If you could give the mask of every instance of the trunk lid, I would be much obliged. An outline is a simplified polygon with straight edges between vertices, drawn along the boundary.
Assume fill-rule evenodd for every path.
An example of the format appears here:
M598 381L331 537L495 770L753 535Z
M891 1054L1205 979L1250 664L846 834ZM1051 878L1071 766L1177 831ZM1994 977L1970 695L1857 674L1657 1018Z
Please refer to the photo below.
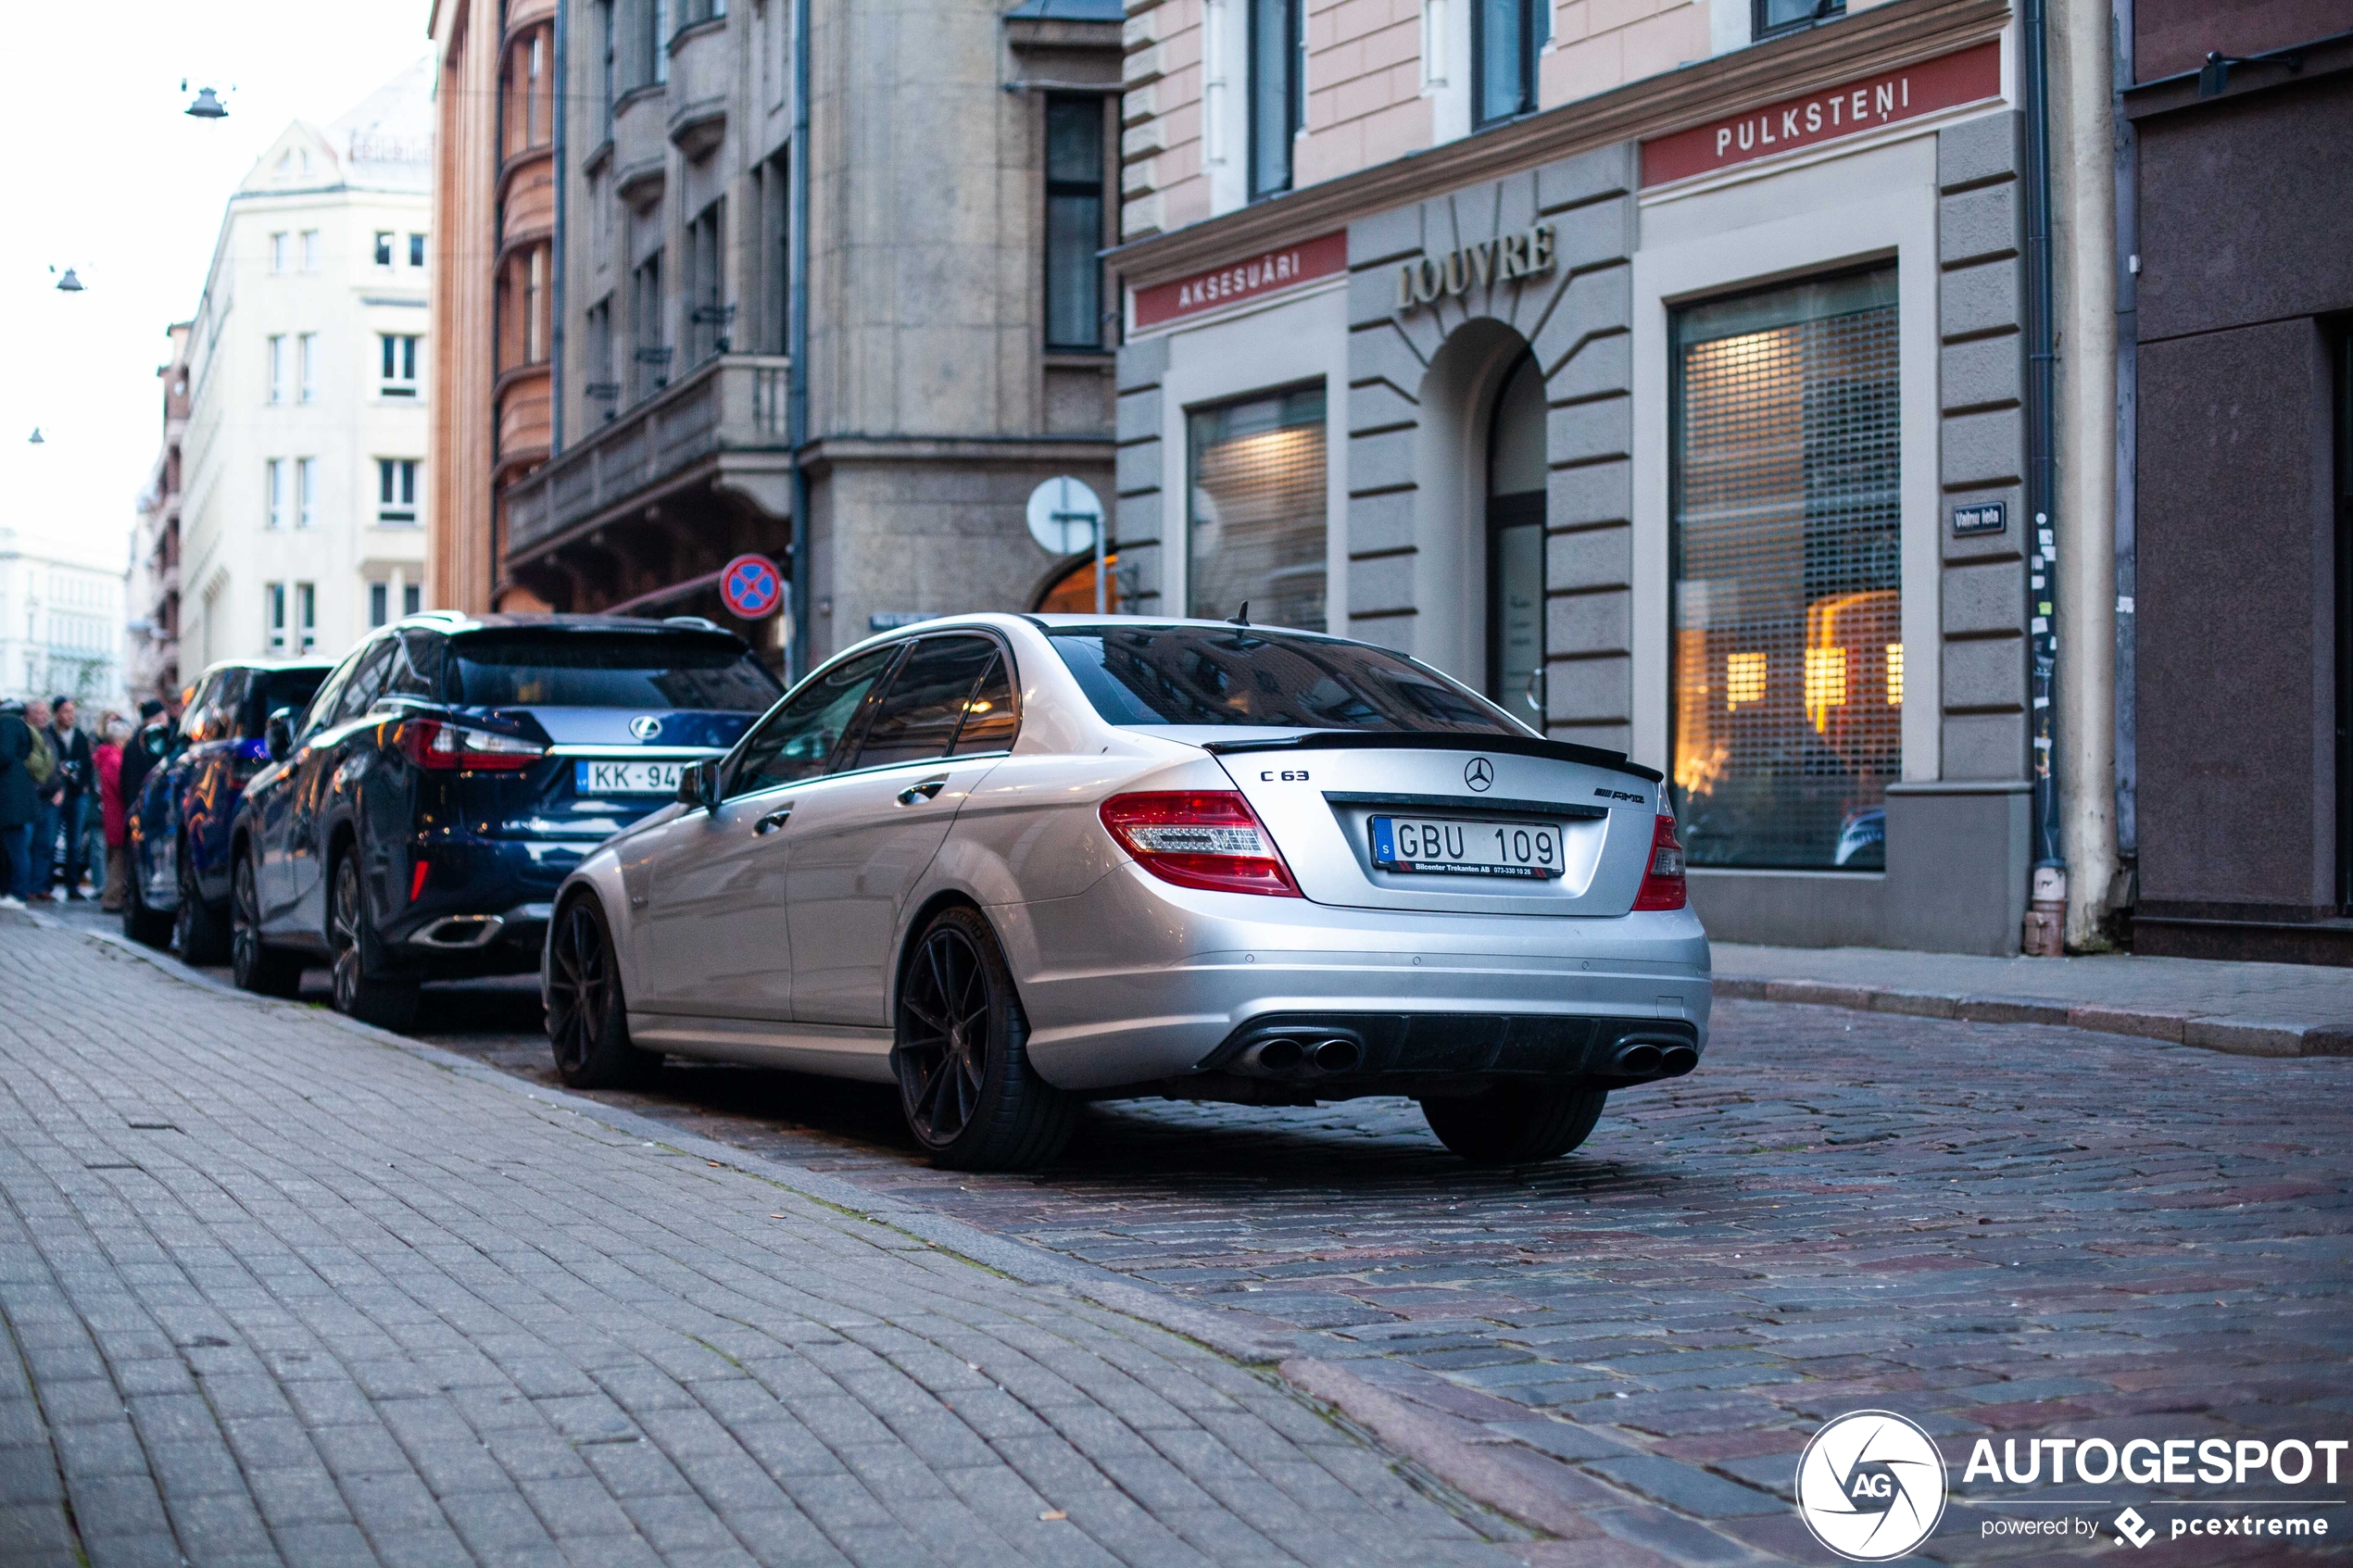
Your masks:
M1659 784L1655 775L1609 752L1531 737L1322 731L1247 733L1200 730L1183 735L1214 754L1274 838L1307 898L1330 905L1431 912L1615 917L1629 912L1650 859ZM1559 834L1560 875L1512 877L1383 868L1376 864L1374 818L1453 824L1445 837L1447 852L1479 860L1497 858L1477 847L1500 829L1499 855L1511 862L1515 829L1547 826ZM1393 827L1388 843L1395 860L1398 842Z

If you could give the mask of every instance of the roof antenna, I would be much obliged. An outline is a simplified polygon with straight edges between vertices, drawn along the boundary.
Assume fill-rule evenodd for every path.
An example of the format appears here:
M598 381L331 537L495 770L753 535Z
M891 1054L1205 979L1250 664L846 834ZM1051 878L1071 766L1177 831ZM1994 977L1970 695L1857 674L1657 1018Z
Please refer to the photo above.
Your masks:
M1249 623L1247 619L1249 605L1249 601L1243 600L1235 617L1229 618L1227 623L1248 630Z

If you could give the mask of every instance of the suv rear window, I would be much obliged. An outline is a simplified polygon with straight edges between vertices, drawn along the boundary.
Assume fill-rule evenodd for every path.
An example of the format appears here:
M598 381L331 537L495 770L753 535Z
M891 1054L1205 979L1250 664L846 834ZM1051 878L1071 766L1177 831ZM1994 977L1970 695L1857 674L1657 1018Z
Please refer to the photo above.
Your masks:
M450 639L445 673L447 703L488 707L536 706L694 709L756 712L766 710L782 692L779 682L740 641L705 634L477 633Z
M1524 736L1530 733L1467 690L1424 666L1368 645L1239 628L1164 627L1055 627L1049 637L1103 720L1121 726L1239 726L1399 732L1445 732Z

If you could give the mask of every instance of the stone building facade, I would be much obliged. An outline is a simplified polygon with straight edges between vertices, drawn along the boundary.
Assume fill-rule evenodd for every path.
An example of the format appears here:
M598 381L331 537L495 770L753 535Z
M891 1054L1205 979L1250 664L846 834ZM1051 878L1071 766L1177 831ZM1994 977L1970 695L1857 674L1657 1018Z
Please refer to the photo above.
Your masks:
M125 606L128 618L124 655L126 685L134 700L161 696L180 684L179 648L183 443L190 407L188 347L193 322L177 322L167 329L171 357L158 369L161 439L156 460L137 504Z
M180 442L179 667L188 676L224 658L338 655L370 629L422 603L427 521L426 410L434 390L426 361L427 267L435 242L430 218L431 64L421 60L328 128L290 123L231 197L187 342L186 424Z
M542 11L510 6L506 47L514 58L519 13L547 19L560 107L549 134L548 261L534 301L548 326L491 385L544 363L549 387L544 462L499 486L497 560L463 586L564 609L705 614L733 625L718 590L718 569L741 552L761 553L801 579L803 656L811 660L912 615L1031 606L1074 564L1038 546L1025 522L1030 493L1062 475L1110 492L1114 333L1100 251L1114 239L1120 19L1106 0L1033 0L1009 13L975 0L910 8L810 0L806 62L798 62L791 0L561 0ZM481 383L484 333L507 345L519 296L511 283L483 321L477 295L451 282L437 299L445 331L474 341L445 349L445 361ZM481 443L487 408L451 403L440 440L452 452ZM781 649L788 628L782 619L748 630ZM806 233L795 233L796 175L806 176ZM523 232L511 189L498 232ZM806 426L792 426L795 379L806 397ZM793 363L798 298L806 362ZM471 542L450 540L448 558L470 559Z
M1618 9L1527 4L1516 59L1473 48L1445 0L1427 0L1417 30L1355 4L1305 1L1295 54L1256 49L1259 0L1163 0L1132 15L1119 429L1116 541L1146 609L1227 616L1239 602L1407 650L1484 689L1551 734L1625 751L1675 779L1697 908L1719 939L2017 951L2029 880L2031 519L2026 516L2020 31L2002 0L1906 0L1819 16L1765 1ZM1282 189L1249 188L1284 171L1263 133L1283 99L1259 82L1297 63Z

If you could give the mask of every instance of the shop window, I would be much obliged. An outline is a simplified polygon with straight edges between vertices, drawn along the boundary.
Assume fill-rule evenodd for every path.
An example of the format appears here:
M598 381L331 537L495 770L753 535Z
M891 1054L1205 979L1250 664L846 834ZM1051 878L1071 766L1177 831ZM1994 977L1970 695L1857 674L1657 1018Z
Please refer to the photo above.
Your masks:
M1189 412L1188 614L1199 618L1231 619L1247 604L1251 622L1315 630L1326 625L1327 549L1326 395L1320 384Z
M1543 45L1550 39L1551 0L1473 0L1476 119L1481 127L1535 111L1537 105L1537 63Z
M1496 400L1489 443L1486 557L1488 695L1517 718L1541 730L1544 722L1545 627L1546 405L1543 376L1532 355L1525 355L1508 376Z
M1102 103L1098 95L1052 95L1046 102L1046 229L1045 291L1046 340L1048 348L1092 350L1101 345L1101 270L1097 253L1103 244L1104 174Z
M1900 614L1900 408L1895 270L1890 268L1685 307L1674 316L1672 408L1674 782L1692 865L1883 870L1883 789L1900 775L1904 667Z
M1304 125L1305 0L1246 0L1248 14L1249 194L1252 199L1290 190L1292 179L1292 143Z
M1843 16L1846 8L1845 0L1752 0L1752 37L1757 40L1784 32L1796 31L1818 21Z

